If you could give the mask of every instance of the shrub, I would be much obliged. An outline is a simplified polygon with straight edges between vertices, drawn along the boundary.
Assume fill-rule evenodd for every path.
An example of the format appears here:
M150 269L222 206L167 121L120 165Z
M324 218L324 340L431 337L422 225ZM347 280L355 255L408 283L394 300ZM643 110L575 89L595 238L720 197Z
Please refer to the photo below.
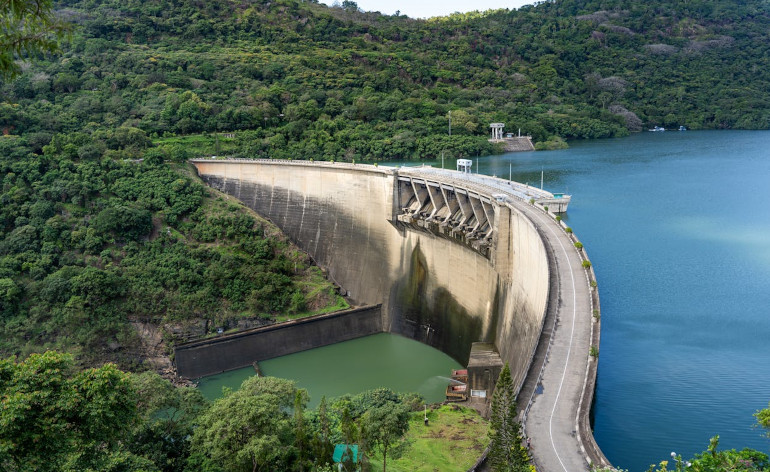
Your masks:
M578 249L582 249L583 248L583 244L579 241L574 243L574 247Z
M583 260L582 265L583 268L587 269L591 267L591 262L587 260Z

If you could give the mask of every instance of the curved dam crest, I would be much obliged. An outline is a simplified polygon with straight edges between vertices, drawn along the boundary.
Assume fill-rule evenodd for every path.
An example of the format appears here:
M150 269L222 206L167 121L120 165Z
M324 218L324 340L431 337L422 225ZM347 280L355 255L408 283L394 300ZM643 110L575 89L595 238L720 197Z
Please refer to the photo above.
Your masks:
M439 349L468 366L472 344L482 342L496 350L502 362L509 362L514 383L521 390L531 365L536 384L543 375L535 355L547 317L559 318L557 306L562 304L561 282L549 263L555 252L532 212L545 213L506 194L502 179L499 189L459 173L415 168L380 168L375 166L293 161L197 159L192 161L205 183L236 198L277 225L284 233L315 260L357 305L381 304L381 330L404 335ZM489 397L500 369L489 364L482 372L487 381L478 380L471 370L470 388L484 389ZM586 368L574 374L585 378L592 398L595 376L588 376ZM585 447L580 443L582 469L587 469ZM579 418L573 416L570 425L580 431ZM587 418L588 410L581 406L580 416ZM577 405L585 402L569 400Z

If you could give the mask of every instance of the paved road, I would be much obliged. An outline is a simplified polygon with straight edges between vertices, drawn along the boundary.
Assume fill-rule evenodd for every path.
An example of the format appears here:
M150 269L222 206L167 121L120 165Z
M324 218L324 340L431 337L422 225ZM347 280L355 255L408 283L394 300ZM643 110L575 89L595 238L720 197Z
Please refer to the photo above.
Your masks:
M525 204L515 204L517 208L526 213L540 228L553 257L558 275L558 294L554 294L555 312L551 312L553 329L547 320L542 341L550 342L540 380L534 388L521 390L527 397L520 396L519 402L522 407L531 402L524 426L526 435L531 438L531 453L538 469L547 472L576 472L589 470L589 466L577 435L577 415L588 366L592 320L590 288L586 272L582 267L582 260L569 237L552 218L536 208ZM534 385L536 377L527 380Z

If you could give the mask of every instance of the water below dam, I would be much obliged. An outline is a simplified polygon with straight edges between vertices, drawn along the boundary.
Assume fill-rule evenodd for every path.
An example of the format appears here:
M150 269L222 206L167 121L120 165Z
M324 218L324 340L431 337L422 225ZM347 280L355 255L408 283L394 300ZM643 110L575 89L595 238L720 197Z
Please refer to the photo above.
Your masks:
M460 364L444 353L421 343L395 334L383 333L259 362L263 375L295 380L298 387L307 389L310 395L309 407L313 408L318 405L322 396L329 398L338 397L347 393L354 394L381 387L386 387L398 392L419 392L428 403L443 402L451 370L461 368ZM210 401L219 397L223 387L237 389L245 379L256 374L252 366L202 378L197 386Z
M481 172L540 186L541 170L546 190L574 195L565 219L584 243L596 270L602 302L602 336L594 423L596 440L613 465L635 472L644 471L651 464L670 458L671 450L688 457L707 448L710 437L720 434L720 448L753 448L770 453L770 440L762 437L752 414L770 402L770 131L675 131L660 133L643 132L627 138L569 143L571 148L563 151L516 153L472 159ZM447 159L444 166L454 168L454 161Z

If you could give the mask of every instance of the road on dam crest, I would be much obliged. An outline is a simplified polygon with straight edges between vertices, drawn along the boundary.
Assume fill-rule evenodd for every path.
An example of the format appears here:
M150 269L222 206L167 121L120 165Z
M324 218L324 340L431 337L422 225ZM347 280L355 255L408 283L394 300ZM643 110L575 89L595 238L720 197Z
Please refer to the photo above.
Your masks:
M524 388L523 392L531 392L528 398L519 397L519 406L525 409L524 433L531 439L532 447L531 454L539 470L554 472L571 472L589 470L588 460L578 430L580 409L590 357L591 333L593 323L590 288L586 270L582 266L582 260L568 235L550 216L531 206L516 204L517 208L525 213L541 228L541 232L554 257L558 283L557 305L549 308L549 316L555 316L546 355L539 379L531 374L526 383L536 383L533 389Z

